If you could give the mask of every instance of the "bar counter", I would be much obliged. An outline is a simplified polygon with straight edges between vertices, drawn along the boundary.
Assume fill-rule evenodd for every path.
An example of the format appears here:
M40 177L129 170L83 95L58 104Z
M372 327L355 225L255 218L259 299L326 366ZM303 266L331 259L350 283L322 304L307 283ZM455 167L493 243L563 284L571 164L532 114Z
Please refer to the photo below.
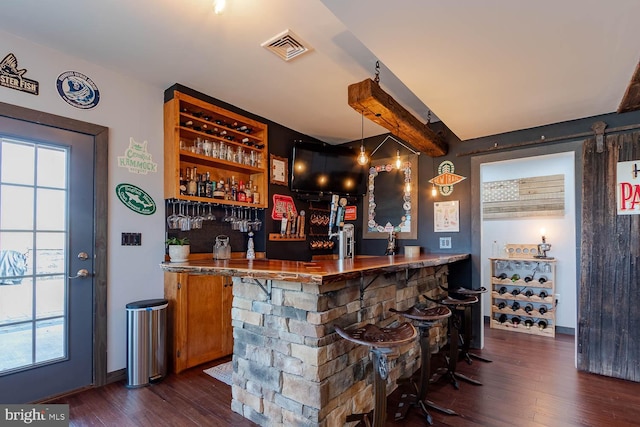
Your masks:
M373 373L368 348L342 339L335 331L335 325L342 328L359 327L369 322L384 328L402 322L390 309L405 310L420 300L422 294L434 299L442 293L441 287L447 287L447 275L457 262L469 259L469 254L424 254L416 257L394 256L361 256L351 260L321 260L309 262L283 261L262 259L194 260L184 263L163 263L162 268L168 274L231 276L233 281L233 299L231 311L231 325L233 329L233 357L232 410L261 426L345 426L348 414L367 412L373 408ZM390 360L387 393L394 391L398 377L411 375L420 368L420 348L417 340L400 347L398 357ZM446 344L446 322L431 330L432 349Z
M354 259L338 260L292 261L261 259L197 260L181 263L174 263L166 262L161 264L162 269L168 272L216 275L308 283L320 285L357 278L362 276L416 269L426 267L448 264L468 258L469 254L424 254L414 257L406 257L402 255L388 256L358 256Z

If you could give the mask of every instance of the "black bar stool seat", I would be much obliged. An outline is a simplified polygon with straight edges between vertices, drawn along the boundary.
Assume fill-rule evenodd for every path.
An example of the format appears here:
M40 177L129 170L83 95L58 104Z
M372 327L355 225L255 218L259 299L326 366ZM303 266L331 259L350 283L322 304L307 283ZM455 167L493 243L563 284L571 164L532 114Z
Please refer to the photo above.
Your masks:
M381 328L371 323L359 328L344 330L335 325L336 332L346 340L359 344L369 346L374 357L374 396L373 425L369 419L369 414L356 414L350 415L346 418L347 422L359 421L366 426L381 427L385 426L387 401L386 390L386 381L389 372L388 363L388 356L397 351L398 347L415 339L418 333L411 323L405 322L396 327Z
M413 381L411 381L417 394L402 394L398 409L395 415L395 420L401 420L405 418L410 408L420 406L425 416L427 422L431 425L433 422L432 418L427 409L427 406L450 415L458 415L455 411L437 405L431 401L426 399L427 395L428 386L431 376L430 329L438 322L451 316L452 314L451 310L445 306L437 306L429 308L422 304L417 304L404 311L399 311L392 308L389 310L417 323L420 334L421 362L420 377L418 385Z

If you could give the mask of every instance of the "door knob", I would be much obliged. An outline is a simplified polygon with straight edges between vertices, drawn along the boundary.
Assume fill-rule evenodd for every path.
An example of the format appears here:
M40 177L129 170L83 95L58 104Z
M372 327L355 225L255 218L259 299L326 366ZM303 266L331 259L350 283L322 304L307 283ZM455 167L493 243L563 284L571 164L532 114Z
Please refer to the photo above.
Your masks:
M82 260L83 261L88 259L89 257L89 255L85 252L80 252L78 255L78 259Z
M75 277L74 275L72 278L70 275L69 279L84 278L89 276L90 274L88 270L86 269L79 269Z

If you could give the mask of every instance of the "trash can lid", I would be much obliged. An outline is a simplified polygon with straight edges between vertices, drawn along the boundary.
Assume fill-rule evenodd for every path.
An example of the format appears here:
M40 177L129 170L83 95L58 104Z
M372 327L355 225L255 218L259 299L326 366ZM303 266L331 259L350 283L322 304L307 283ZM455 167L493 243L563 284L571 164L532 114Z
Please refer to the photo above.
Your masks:
M168 300L164 299L147 299L149 300L144 300L132 302L127 304L126 307L128 309L141 309L160 306L168 304Z

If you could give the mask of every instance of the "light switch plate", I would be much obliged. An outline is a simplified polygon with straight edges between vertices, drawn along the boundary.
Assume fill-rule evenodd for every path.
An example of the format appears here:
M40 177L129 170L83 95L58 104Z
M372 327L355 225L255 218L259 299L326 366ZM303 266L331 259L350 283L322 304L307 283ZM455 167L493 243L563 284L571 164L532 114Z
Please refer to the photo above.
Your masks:
M440 237L439 240L439 245L440 249L449 249L452 247L451 244L451 237Z

